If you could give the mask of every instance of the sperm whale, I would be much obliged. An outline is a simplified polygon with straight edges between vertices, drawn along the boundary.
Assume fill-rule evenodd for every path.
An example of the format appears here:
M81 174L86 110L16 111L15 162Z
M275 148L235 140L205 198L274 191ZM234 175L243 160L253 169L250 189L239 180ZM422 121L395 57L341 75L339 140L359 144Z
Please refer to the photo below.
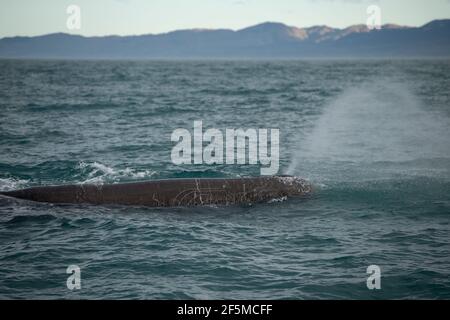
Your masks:
M156 180L121 184L97 185L89 185L85 184L37 187L0 193L5 196L34 201L59 204L83 204L106 205L110 204L147 206L152 207L171 207L186 206L243 204L263 202L288 197L297 197L307 195L312 191L311 186L308 182L300 178L291 176L264 176L260 177L226 178L201 178Z

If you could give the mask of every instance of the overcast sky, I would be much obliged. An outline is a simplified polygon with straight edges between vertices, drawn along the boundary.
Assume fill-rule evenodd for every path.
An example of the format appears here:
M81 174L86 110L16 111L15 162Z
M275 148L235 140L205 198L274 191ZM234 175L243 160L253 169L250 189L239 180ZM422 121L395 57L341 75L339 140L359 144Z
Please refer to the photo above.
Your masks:
M377 4L381 10L382 23L394 23L413 26L418 26L435 19L450 18L450 0L68 0L0 0L0 37L20 35L38 35L59 32L74 33L88 36L117 34L121 35L159 33L180 29L199 28L221 28L238 29L267 21L282 22L289 25L300 27L306 27L314 25L325 25L342 28L354 24L366 23L367 17L366 8L372 4ZM67 15L66 10L70 4L78 5L81 10L81 30L69 30L66 26Z

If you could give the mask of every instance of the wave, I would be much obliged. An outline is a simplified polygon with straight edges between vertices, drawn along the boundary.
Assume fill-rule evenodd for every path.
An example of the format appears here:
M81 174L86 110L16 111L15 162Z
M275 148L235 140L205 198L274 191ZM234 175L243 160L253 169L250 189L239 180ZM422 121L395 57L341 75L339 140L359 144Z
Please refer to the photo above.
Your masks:
M99 162L80 162L78 165L78 169L81 170L82 175L87 175L87 178L82 181L77 182L83 184L94 184L115 183L126 180L138 180L148 178L150 178L156 174L156 172L151 170L139 170L131 168L117 169L106 165Z
M11 218L10 220L6 221L6 224L11 224L9 225L18 224L28 223L37 224L45 224L52 221L57 220L57 219L58 218L53 215L49 214L45 214L33 215L29 214L31 215L18 215Z
M119 108L124 106L117 103L114 103L110 101L97 101L99 102L91 103L82 102L78 103L50 103L46 104L28 103L23 109L29 112L33 112L40 113L45 111L50 112L58 112L65 111L78 112L82 112L86 110L92 111L93 110L98 110Z
M29 183L29 180L13 178L0 178L0 191L7 191L19 189L25 186Z

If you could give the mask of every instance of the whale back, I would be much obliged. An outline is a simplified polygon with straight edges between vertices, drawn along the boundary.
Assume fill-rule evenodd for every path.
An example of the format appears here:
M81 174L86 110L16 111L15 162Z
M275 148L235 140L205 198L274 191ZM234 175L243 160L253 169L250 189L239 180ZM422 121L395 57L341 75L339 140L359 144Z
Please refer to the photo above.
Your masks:
M143 182L103 185L89 185L85 184L57 186L38 187L1 193L7 196L34 201L52 203L75 203L135 205L158 207L191 206L204 205L224 205L262 202L284 197L305 195L311 192L311 187L306 181L295 177L256 177L252 178L177 179L157 180Z

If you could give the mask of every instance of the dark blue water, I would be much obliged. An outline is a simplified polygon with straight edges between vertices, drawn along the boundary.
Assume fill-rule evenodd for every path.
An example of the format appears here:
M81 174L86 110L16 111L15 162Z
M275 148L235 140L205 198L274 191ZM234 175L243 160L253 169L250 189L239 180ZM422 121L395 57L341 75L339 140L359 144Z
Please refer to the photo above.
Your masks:
M308 178L315 186L314 195L307 199L292 199L282 202L244 206L160 209L135 207L39 204L0 196L0 298L244 298L248 299L385 298L450 298L450 61L352 61L228 62L224 61L194 62L0 61L0 191L39 185L78 183L110 183L165 178L194 177L233 177L259 174L259 166L202 165L178 166L171 163L171 133L176 127L192 130L193 120L203 120L204 128L279 128L281 132L280 155L281 172ZM66 286L66 268L73 263L81 268L82 290L69 291ZM381 268L381 290L368 290L366 268L375 264Z

